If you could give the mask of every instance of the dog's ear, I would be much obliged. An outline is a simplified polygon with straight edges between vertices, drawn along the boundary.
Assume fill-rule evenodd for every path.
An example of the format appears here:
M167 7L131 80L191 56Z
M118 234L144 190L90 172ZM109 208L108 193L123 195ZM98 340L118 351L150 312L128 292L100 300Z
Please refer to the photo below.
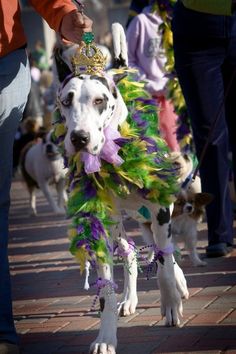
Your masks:
M116 58L115 56L113 63L113 68L117 69L127 67L126 61L125 60L122 56L120 53L119 57Z
M91 75L90 78L90 80L94 80L94 79L99 81L105 86L109 89L109 85L107 79L105 77L97 75Z
M57 75L58 73L58 78L60 82L64 82L63 81L67 76L71 74L71 71L69 67L65 62L62 57L62 48L56 47L54 50L54 56L56 65Z
M120 74L114 74L113 76L113 80L116 86L122 79L124 79L127 75L127 73L122 73ZM117 91L117 88L116 87L112 87L112 93L115 99L116 98L118 97Z
M184 188L180 188L180 189L176 195L176 198L180 200L180 199L182 200L184 200L182 199L187 200L187 192Z
M214 198L214 196L212 194L208 193L197 193L195 196L195 201L197 204L197 205L201 206L205 206L212 202L212 201Z
M118 73L120 74L115 74L113 75L113 79L116 85L123 79L127 76L127 73Z

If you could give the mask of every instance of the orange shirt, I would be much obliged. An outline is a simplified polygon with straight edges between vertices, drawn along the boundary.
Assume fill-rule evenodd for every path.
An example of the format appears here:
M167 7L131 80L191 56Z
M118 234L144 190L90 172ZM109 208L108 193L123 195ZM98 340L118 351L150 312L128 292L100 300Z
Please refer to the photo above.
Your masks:
M0 0L0 57L6 55L11 52L21 47L26 44L26 39L21 21L20 6L18 0ZM31 3L35 10L46 20L50 27L56 31L58 31L60 26L61 21L64 15L78 8L73 4L71 0L30 0Z

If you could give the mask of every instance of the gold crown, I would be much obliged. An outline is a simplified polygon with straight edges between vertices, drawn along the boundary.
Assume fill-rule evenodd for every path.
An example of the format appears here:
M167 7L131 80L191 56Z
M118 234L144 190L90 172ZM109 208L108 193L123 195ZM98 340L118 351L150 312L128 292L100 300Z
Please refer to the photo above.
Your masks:
M83 41L72 58L71 61L74 73L77 76L81 74L86 74L90 75L93 74L97 74L103 71L104 71L106 64L106 58L103 54L101 50L94 44L96 43L90 43L94 40L90 36L87 40L88 35L87 33L87 37L84 38Z

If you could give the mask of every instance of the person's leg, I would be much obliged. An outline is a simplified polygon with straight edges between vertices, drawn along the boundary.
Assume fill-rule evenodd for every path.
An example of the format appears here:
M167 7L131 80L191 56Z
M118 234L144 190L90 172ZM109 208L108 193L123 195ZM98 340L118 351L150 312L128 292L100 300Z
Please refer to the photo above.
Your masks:
M227 51L230 53L224 65L224 70L225 90L230 84L228 95L227 94L225 109L226 107L226 118L228 126L230 145L230 150L232 154L233 171L234 179L234 188L236 191L236 98L235 94L236 92L236 36L231 38L230 38L228 46L229 50Z
M8 216L10 201L10 190L12 170L12 164L13 144L14 138L27 98L30 86L30 74L25 50L18 50L13 53L6 56L0 59L0 140L1 144L0 155L0 342L18 343L12 313L11 286L10 281L7 246L8 246Z
M175 23L173 27L174 35L175 63L178 76L183 92L191 119L191 123L193 132L197 155L199 159L205 143L210 133L212 125L218 114L219 116L211 136L210 143L200 167L200 172L203 192L204 191L214 194L214 201L207 206L208 236L208 241L210 246L222 244L232 244L233 240L232 231L232 215L231 204L228 185L229 174L228 153L228 131L225 117L224 98L224 85L221 67L226 54L225 49L225 42L223 38L206 38L206 32L201 33L198 23L207 23L207 17L201 22L201 15L194 14L193 18L188 20L188 26L193 26L199 30L199 34L195 34L193 29L193 37L187 38L180 34L176 28L177 21L183 21L183 18L175 18ZM218 255L223 255L228 249L223 249ZM212 255L217 255L217 252L213 251ZM215 16L213 22L218 20ZM181 11L176 15L181 16ZM190 11L187 15L191 16Z

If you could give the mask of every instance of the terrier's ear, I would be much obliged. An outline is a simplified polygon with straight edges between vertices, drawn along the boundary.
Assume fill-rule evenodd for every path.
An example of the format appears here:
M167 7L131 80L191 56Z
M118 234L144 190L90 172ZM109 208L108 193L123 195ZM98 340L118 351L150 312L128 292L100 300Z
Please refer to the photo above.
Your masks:
M62 82L66 77L72 73L70 68L69 67L65 62L62 57L62 48L56 47L54 50L54 55L56 66L57 73L59 81Z
M184 200L182 199L187 200L188 193L185 189L181 188L180 189L177 194L177 199L179 199Z
M213 195L209 193L197 193L195 196L195 203L200 206L205 206L211 203L214 198L214 195Z

